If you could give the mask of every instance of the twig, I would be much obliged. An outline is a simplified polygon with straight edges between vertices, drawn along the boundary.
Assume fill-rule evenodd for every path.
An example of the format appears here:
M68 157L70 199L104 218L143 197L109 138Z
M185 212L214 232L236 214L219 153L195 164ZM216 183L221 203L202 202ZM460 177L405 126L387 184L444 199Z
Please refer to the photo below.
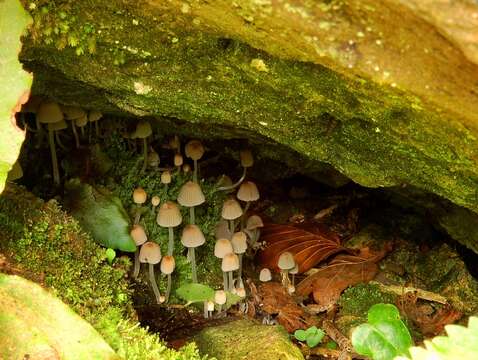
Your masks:
M331 321L327 320L323 320L322 327L330 338L336 342L339 345L340 349L349 352L349 353L353 351L353 347L349 339L345 336L333 325Z
M391 292L398 295L403 295L410 292L415 293L416 296L421 299L436 302L443 304L447 304L448 303L447 299L443 296L432 292L416 288L410 287L406 287L395 285L386 285L376 281L372 281L369 283L379 286L381 290L387 292Z

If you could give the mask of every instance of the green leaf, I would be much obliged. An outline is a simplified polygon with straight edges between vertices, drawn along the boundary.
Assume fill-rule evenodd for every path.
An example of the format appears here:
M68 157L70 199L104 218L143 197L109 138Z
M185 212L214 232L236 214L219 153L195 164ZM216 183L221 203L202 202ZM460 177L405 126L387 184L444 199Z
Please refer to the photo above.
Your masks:
M312 326L308 328L305 332L306 332L306 336L311 336L317 333L318 329L316 326Z
M112 263L116 256L116 253L114 249L110 248L109 247L106 251L106 257L109 264L113 264Z
M202 302L214 299L215 291L210 287L202 284L190 283L182 286L176 290L176 294L181 298L190 303Z
M236 304L242 300L242 298L236 294L230 293L232 292L227 291L226 294L226 302L223 306L223 309L227 310L228 309L232 306Z
M324 331L320 329L316 329L315 332L309 335L306 340L308 347L312 348L318 345L322 340L325 335L325 333Z
M294 336L297 340L302 342L306 341L307 335L305 330L299 329L294 332Z
M398 310L394 305L388 304L376 304L369 309L368 316L368 323L359 326L352 332L352 343L356 351L360 354L368 356L375 360L391 360L400 355L408 355L408 348L413 345L410 334L406 326L400 319L400 315Z
M24 71L21 64L18 60L18 54L21 48L21 43L20 38L26 27L31 23L31 18L18 0L5 0L0 2L0 81L2 85L0 87L0 193L3 192L8 173L13 165L17 160L24 137L24 132L19 129L15 124L15 113L20 102L26 101L32 82L32 76L28 73Z
M338 348L338 347L337 343L331 340L327 342L325 346L326 346L327 350L328 349L334 350Z

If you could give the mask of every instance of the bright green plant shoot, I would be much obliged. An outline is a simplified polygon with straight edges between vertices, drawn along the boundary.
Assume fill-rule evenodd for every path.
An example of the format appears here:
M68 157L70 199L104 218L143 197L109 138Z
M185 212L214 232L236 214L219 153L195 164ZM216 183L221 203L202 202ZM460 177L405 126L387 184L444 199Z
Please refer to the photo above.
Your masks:
M305 342L309 348L312 348L318 345L322 340L325 335L325 332L321 329L319 329L315 326L311 326L313 327L309 327L306 331L301 329L294 332L294 336L298 341Z
M113 261L116 257L116 253L114 249L110 248L109 247L106 251L106 258L109 264L111 265Z
M401 321L398 309L393 304L376 304L371 307L368 312L368 322L357 327L352 334L352 343L357 353L368 356L374 360L391 360L398 356L409 356L409 349L413 344L410 334L405 324Z

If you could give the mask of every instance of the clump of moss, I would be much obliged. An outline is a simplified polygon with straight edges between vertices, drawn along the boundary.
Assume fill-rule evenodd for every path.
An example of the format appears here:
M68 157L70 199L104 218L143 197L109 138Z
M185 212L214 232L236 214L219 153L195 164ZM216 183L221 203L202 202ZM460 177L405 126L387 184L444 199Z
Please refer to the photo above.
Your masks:
M373 284L367 284L363 283L349 288L344 291L339 300L338 303L341 308L340 313L343 315L350 315L365 318L370 307L379 303L395 303L395 296L388 293L382 292L378 286Z

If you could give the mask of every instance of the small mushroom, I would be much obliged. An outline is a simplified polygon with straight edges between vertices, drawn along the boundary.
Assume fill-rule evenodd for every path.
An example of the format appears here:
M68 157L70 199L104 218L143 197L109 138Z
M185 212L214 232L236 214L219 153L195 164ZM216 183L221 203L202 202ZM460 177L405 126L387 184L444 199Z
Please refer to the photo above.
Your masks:
M88 115L88 120L90 124L93 123L95 124L95 131L96 137L98 137L100 136L99 131L99 127L98 122L102 117L103 116L102 113L97 110L91 110Z
M295 286L295 275L298 274L299 270L297 262L296 261L294 266L290 271L289 269L289 274L293 275L292 276L292 286Z
M259 280L262 282L267 282L272 280L272 275L270 269L266 268L262 268L259 275Z
M247 237L245 233L241 231L240 231L233 234L231 242L233 247L234 253L238 255L239 260L238 281L240 286L244 288L244 286L242 278L243 256L247 249Z
M180 150L180 148L181 146L179 137L176 135L175 135L169 139L169 143L168 144L170 149L174 150L178 153Z
M255 249L256 249L256 245L258 240L260 236L260 228L265 226L264 225L262 219L257 215L252 215L247 219L246 224L246 230L245 230L248 234L250 238L250 246Z
M220 313L222 310L222 306L226 303L227 299L227 295L225 291L223 290L217 290L215 293L215 297L214 299L215 303L219 305L218 312Z
M204 154L205 150L202 144L199 140L191 140L186 144L185 149L185 155L189 158L190 158L194 161L194 165L193 182L197 182L198 165L197 162L200 158L201 159Z
M171 174L169 170L166 170L161 173L161 177L160 179L162 184L165 186L166 192L167 194L169 184L171 183L172 179Z
M175 202L168 201L160 206L156 220L159 226L168 228L169 234L168 251L167 255L173 255L174 247L174 232L173 228L181 224L182 218L178 207Z
M39 123L50 124L57 123L63 121L63 114L59 105L56 102L49 101L41 103L38 109L37 115L37 119ZM55 146L54 131L53 127L48 127L48 136L51 155L53 174L54 183L59 186L60 180L56 150Z
M177 153L174 156L174 165L177 169L179 173L181 167L182 166L184 161L183 160L183 156L181 154Z
M236 293L239 297L244 298L246 297L246 292L244 287L242 286L237 288L236 289Z
M134 224L138 224L140 220L141 214L141 206L146 202L147 198L147 194L143 188L139 187L134 190L133 195L133 201L136 205L136 209L134 211Z
M155 195L151 198L152 212L155 213L156 208L160 203L161 200L159 196Z
M84 138L85 134L85 128L88 123L88 118L86 114L84 116L74 120L75 124L75 126L80 128L81 134Z
M184 174L189 174L187 173L191 172L191 168L189 164L183 164L182 169Z
M197 278L197 274L195 256L195 248L200 246L205 243L205 239L204 235L198 226L193 224L189 224L183 228L182 236L181 238L181 242L188 250L188 258L191 263L192 271L192 280L194 284L198 282Z
M80 142L78 134L76 130L76 121L81 118L83 119L88 117L86 111L79 107L75 106L62 106L62 110L65 116L65 118L71 122L72 131L74 136L76 148L80 148Z
M295 264L295 261L292 253L288 252L283 252L279 257L278 262L278 266L281 271L282 282L283 286L287 289L290 282L288 275L289 271L294 268Z
M143 166L140 173L144 173L146 169L147 165L148 148L147 139L152 133L152 129L150 123L146 121L139 121L134 132L131 136L132 139L142 139L143 143L143 155L144 159Z
M172 283L171 275L175 268L175 260L173 256L172 256L167 255L163 257L161 262L160 269L163 274L167 275L167 287L165 297L165 302L168 302L171 290L171 281Z
M240 151L240 159L241 165L243 168L243 172L240 178L236 183L229 185L224 185L219 187L218 190L226 191L231 190L235 188L241 184L244 180L246 176L247 168L252 167L254 162L252 153L249 149L245 149Z
M199 184L191 181L187 181L181 188L178 195L177 200L180 205L184 206L189 208L190 218L190 224L195 224L195 218L194 207L202 204L206 201L203 193Z
M147 156L147 160L149 167L155 169L159 166L160 162L160 158L158 153L155 151L153 147L150 147L150 149Z
M251 181L247 181L243 183L242 183L237 193L237 198L242 201L246 202L246 206L245 206L243 214L243 219L247 212L252 201L256 201L258 200L260 196L256 184ZM244 222L244 218L243 221L241 222Z
M221 268L223 272L228 274L228 286L229 286L228 290L231 291L233 287L233 272L239 269L239 259L237 255L232 252L230 252L223 257L222 262Z
M208 314L207 314L208 316L206 318L210 316L212 316L212 314L214 310L214 302L210 300L206 302L207 310Z
M135 224L130 232L130 234L134 241L137 247L135 254L133 277L135 279L138 277L140 269L139 254L141 245L143 245L146 241L147 243L147 236L143 226L138 224Z
M215 236L216 240L223 238L227 239L231 239L232 235L230 231L228 221L224 219L221 219L217 224L215 228Z
M230 228L230 232L233 233L235 232L235 225L234 221L242 216L243 212L241 207L239 203L234 199L233 200L232 198L225 201L222 208L222 215L221 213L222 218L229 221Z
M159 289L156 282L154 271L154 265L160 262L161 258L161 251L159 245L153 242L147 242L142 245L139 256L140 263L149 263L149 278L158 304L162 303L160 297L161 295Z
M226 254L231 253L233 252L233 248L231 242L227 239L218 239L215 244L214 253L215 256L221 259L223 259ZM224 290L226 291L229 289L227 276L226 272L223 272L223 278Z

